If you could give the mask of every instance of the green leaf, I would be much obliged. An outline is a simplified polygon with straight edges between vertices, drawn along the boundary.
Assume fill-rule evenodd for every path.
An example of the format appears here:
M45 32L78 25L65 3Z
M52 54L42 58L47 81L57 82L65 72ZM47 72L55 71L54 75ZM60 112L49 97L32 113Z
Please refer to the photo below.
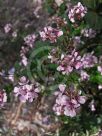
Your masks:
M102 75L99 74L101 73L93 73L90 77L90 81L94 83L102 84Z
M88 12L85 17L86 21L90 26L91 27L94 29L102 29L102 17L97 14L98 13L92 12Z
M83 4L87 7L92 8L96 8L96 6L97 0L82 0Z

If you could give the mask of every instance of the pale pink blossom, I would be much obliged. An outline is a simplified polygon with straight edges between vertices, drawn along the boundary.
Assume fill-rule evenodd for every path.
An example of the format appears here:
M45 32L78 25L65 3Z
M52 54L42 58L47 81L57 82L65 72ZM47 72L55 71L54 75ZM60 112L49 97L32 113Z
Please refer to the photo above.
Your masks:
M24 41L26 45L28 45L31 49L33 46L36 38L35 34L31 34L27 35L25 38L24 36Z
M78 103L76 100L72 99L73 100L68 101L65 108L64 109L64 114L67 116L73 117L76 116L76 108L77 108L81 105L79 104Z
M65 57L61 58L63 59L59 61L59 67L58 65L57 70L62 72L62 74L68 74L72 72L72 71L76 69L77 70L81 69L83 65L82 64L81 57L78 53L78 51L77 53L74 49L74 51L71 52L73 53L66 55L63 56Z
M44 27L44 30L39 32L41 37L43 41L48 40L50 40L51 43L53 43L57 41L57 38L63 35L63 31L59 30L55 28L50 27L52 26L46 26L48 27Z
M89 75L86 73L85 73L84 69L86 68L90 68L95 66L98 62L98 61L97 57L92 54L94 53L87 53L82 56L80 56L78 52L74 50L73 52L72 50L72 52L68 54L63 56L63 58L59 60L57 64L58 64L57 70L62 72L62 74L67 74L67 75L74 71L78 72L78 74L80 70L81 71L80 73L82 80L89 79Z
M17 85L14 89L14 92L15 96L19 98L21 102L25 102L24 103L28 101L29 102L33 102L33 100L37 99L38 95L40 91L40 88L38 84L37 83L33 84L30 83L26 78L27 77L21 77L19 82L18 87Z
M80 74L81 78L80 77L81 81L88 80L89 80L89 76L90 77L87 73L88 72L86 72L82 70L81 70Z
M62 92L66 91L65 90L66 86L65 84L60 84L59 86L59 90Z
M18 81L19 85L24 85L28 83L30 81L24 76L23 76L19 79L19 83Z
M15 38L17 37L17 31L15 31L12 33L12 37Z
M5 25L4 28L5 33L9 33L10 32L12 28L12 24L9 23Z
M70 87L67 91L66 85L64 84L60 84L59 87L59 91L58 91L54 93L56 97L56 99L55 103L53 107L54 112L58 115L64 115L72 117L76 116L77 112L77 109L80 108L81 104L84 104L86 101L86 97L81 95L81 94L75 92L74 88L72 87Z
M81 32L81 33L84 37L93 38L96 36L96 31L91 28L88 29L87 27L86 29L82 29Z
M97 65L98 61L97 57L92 54L93 53L87 53L85 54L84 54L81 60L82 62L83 68L90 68L95 66L96 63Z
M70 8L68 15L69 18L72 23L75 23L75 21L80 20L84 17L87 12L87 8L83 6L79 1L78 4Z

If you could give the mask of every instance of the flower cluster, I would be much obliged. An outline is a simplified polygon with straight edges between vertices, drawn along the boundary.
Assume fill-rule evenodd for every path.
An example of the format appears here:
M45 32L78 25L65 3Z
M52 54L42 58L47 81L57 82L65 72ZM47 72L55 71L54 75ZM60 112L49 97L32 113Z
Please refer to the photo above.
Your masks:
M24 41L26 45L27 45L31 48L32 48L36 38L35 34L31 34L27 35L25 38L24 36Z
M90 38L94 38L96 35L96 31L91 28L88 29L87 27L87 29L83 29L81 30L81 34L85 37Z
M55 93L56 97L56 102L53 108L53 109L57 115L64 115L72 117L76 116L77 112L81 105L82 104L84 104L86 100L86 97L84 96L82 96L76 91L75 90L73 87L70 87L67 91L66 86L65 84L60 84L59 87L59 91L58 91Z
M10 23L7 23L4 27L4 31L6 34L10 34L10 36L13 36L11 37L16 38L18 34L17 33L18 30L14 30L13 27L14 26Z
M83 6L79 1L77 5L76 5L71 8L70 9L68 15L69 18L72 23L75 23L75 21L80 20L84 17L87 12L87 8Z
M93 54L92 56L92 53L88 53L83 55L83 57L81 57L78 53L77 51L76 53L75 49L73 52L72 50L72 53L67 55L63 57L63 59L59 61L59 67L58 65L57 70L62 72L62 74L68 74L72 72L74 70L81 70L85 68L90 68L94 66L97 62L97 56L96 58ZM83 73L85 77L85 75L87 74Z
M64 57L59 63L59 67L58 65L57 70L62 72L62 74L67 74L71 73L74 69L81 69L83 65L82 66L81 56L77 54L79 53L74 50L72 53L65 56Z
M4 105L7 101L7 95L5 91L6 90L0 90L0 107L3 107Z
M94 65L98 63L98 61L97 57L93 55L93 51L92 53L88 53L84 54L81 60L82 62L83 68L90 68L94 66L96 66Z
M59 30L55 28L53 28L50 26L46 27L45 26L43 31L40 31L40 35L43 41L48 40L50 40L51 43L53 43L57 41L57 38L63 35L63 31Z
M17 84L19 85L14 88L14 93L17 98L18 96L21 102L26 102L26 101L30 102L34 102L32 101L37 98L40 91L39 84L38 83L32 84L28 81L30 80L27 80L27 78L23 76L22 78L21 76L19 83Z

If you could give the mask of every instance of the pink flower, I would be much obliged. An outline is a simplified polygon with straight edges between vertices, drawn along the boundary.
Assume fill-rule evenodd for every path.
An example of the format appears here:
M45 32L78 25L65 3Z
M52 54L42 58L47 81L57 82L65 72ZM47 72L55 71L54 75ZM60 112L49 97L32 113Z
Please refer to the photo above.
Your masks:
M64 109L64 114L67 116L73 117L76 116L76 108L77 108L81 105L79 104L78 104L76 100L72 99L72 100L67 102L67 104Z
M64 115L72 117L76 116L77 112L77 110L80 106L80 105L85 103L86 101L86 97L84 96L82 96L78 93L76 93L73 87L70 87L67 91L66 85L64 84L60 84L59 87L59 91L55 92L56 99L55 103L53 107L54 112L58 115Z
M96 35L96 31L91 28L87 29L88 28L84 29L81 31L81 34L85 37L94 38Z
M25 44L29 46L31 48L32 48L36 38L35 34L30 34L28 35L24 38Z
M58 65L57 70L62 72L62 74L67 74L71 73L74 69L78 70L82 68L81 56L78 55L78 52L74 51L72 53L67 55L62 58L63 59L59 61L59 67Z
M60 84L59 86L59 90L63 93L65 91L66 85L64 84Z
M76 99L78 102L78 103L83 104L86 102L86 98L87 97L78 95L77 94Z
M19 84L17 84L19 85L14 88L14 93L16 97L19 97L20 101L25 102L29 101L27 102L33 102L33 100L37 98L40 91L40 89L37 83L33 84L29 84L31 83L24 77L21 77L20 80Z
M63 32L60 30L53 28L50 26L46 27L44 27L44 30L39 32L41 37L43 41L48 40L50 40L51 43L53 43L57 41L57 38L63 35Z
M27 79L25 76L23 76L19 79L19 83L18 81L19 85L24 85L28 83L30 81L28 80Z
M68 15L69 18L72 23L75 23L75 21L80 20L84 17L87 12L87 8L83 6L79 1L77 5L76 5L71 8L70 9Z
M6 90L0 90L0 107L3 107L4 105L7 101L7 95L5 91Z
M12 37L15 38L17 37L17 31L15 31L12 33Z
M64 69L64 67L62 66L58 66L57 69L59 71L63 71Z
M11 31L12 27L13 26L9 23L5 25L4 28L5 33L9 33Z
M90 68L94 66L96 66L94 65L98 63L97 57L92 54L93 53L87 53L86 55L85 53L81 60L83 64L82 63L84 69L85 68Z
M87 73L88 72L86 72L82 70L81 70L80 74L81 78L81 81L85 80L89 80L89 76L90 77Z
M58 65L57 70L62 72L62 74L67 74L67 75L74 71L74 70L79 73L79 71L81 71L80 76L81 74L81 80L84 80L89 78L89 75L84 71L82 69L94 67L96 63L97 65L98 61L98 60L96 56L95 56L91 53L87 53L85 54L81 57L78 52L74 50L73 52L72 50L72 53L62 56L64 57L57 62L57 63L59 66Z

